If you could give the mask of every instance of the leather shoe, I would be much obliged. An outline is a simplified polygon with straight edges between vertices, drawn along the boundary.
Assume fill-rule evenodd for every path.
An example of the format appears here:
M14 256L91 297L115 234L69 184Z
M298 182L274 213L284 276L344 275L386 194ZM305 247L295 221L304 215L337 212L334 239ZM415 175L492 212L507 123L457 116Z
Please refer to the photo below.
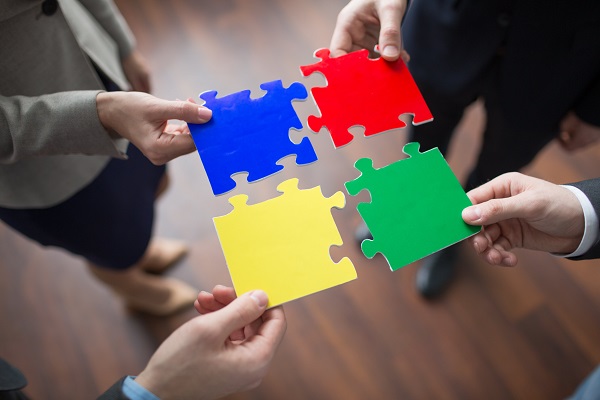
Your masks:
M426 299L432 299L440 295L448 286L454 276L455 268L455 264L457 253L457 246L453 245L437 252L425 258L422 262L416 276L416 286L419 293Z

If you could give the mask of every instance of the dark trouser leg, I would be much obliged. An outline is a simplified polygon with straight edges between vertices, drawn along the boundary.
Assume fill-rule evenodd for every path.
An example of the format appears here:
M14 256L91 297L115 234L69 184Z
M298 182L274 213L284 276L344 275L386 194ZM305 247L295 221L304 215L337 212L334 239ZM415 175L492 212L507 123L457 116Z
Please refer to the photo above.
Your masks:
M495 72L490 77L484 88L483 94L487 116L487 123L478 160L468 179L467 190L474 188L504 173L517 171L529 164L543 147L556 137L557 132L546 131L524 132L517 126L511 125L500 106L498 96L500 81Z
M420 151L425 151L435 147L439 148L442 154L446 154L454 131L462 117L465 109L477 98L478 91L476 86L469 88L462 93L450 96L439 93L426 85L418 83L434 117L432 122L411 128L412 132L409 140L421 143ZM451 246L427 257L422 261L416 277L416 287L420 294L426 298L432 298L438 295L448 286L454 275L456 252L455 247Z

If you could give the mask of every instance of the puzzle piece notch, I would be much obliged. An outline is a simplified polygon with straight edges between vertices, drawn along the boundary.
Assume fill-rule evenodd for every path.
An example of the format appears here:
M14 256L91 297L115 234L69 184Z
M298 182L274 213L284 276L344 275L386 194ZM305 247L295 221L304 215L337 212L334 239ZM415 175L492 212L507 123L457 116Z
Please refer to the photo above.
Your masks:
M347 130L355 126L364 126L364 136L370 136L393 129L407 126L399 117L405 114L413 115L412 124L416 125L431 121L433 117L404 62L400 59L394 62L388 62L381 58L369 59L367 50L362 50L331 58L329 49L318 49L314 55L322 60L315 64L299 67L305 77L317 71L326 77L327 83L326 87L315 87L311 89L312 95L321 116L309 115L308 126L317 133L325 126L329 131L336 148L349 143L355 137ZM362 107L365 103L369 107Z
M249 89L218 98L216 90L204 92L199 96L213 112L211 120L204 124L189 124L190 130L207 174L214 194L218 196L235 188L236 183L230 176L239 173L248 172L247 182L254 182L274 174L283 169L282 165L278 164L281 159L290 155L296 155L296 165L303 165L317 161L317 156L309 138L305 137L297 144L290 140L290 129L301 130L303 126L291 103L296 100L304 100L309 96L306 88L300 82L295 82L285 89L281 80L261 83L260 88L266 91L264 95L255 99L251 98Z
M466 238L479 231L479 227L469 226L462 220L461 213L463 209L471 204L460 184L437 148L421 153L418 143L408 143L403 150L409 157L378 169L373 168L371 159L359 159L354 166L362 174L345 184L350 195L355 195L364 190L368 190L371 196L371 202L358 204L357 209L373 235L373 240L366 240L360 245L366 257L371 258L378 252L383 254L393 271Z
M247 205L247 196L241 195L232 197L229 202L235 207L229 214L213 218L236 292L240 294L255 289L263 289L268 293L270 307L356 279L356 272L349 258L344 258L337 263L333 262L330 255L330 246L344 244L331 214L331 207L343 208L345 204L345 196L341 191L328 198L324 197L319 186L304 190L298 189L298 179L294 178L281 183L277 189L283 194L272 199L252 205Z

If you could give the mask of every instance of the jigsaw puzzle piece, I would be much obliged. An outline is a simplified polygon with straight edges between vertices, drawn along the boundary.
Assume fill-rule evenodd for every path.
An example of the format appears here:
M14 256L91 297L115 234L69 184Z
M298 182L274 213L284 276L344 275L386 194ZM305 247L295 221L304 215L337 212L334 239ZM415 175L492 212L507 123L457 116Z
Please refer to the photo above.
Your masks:
M350 195L355 195L364 190L368 190L371 196L371 202L358 204L357 209L373 236L373 240L366 240L360 245L366 257L371 258L377 253L382 253L387 260L391 269L395 270L462 240L478 232L481 228L468 225L462 220L461 214L463 209L471 204L460 184L437 148L421 153L418 143L408 143L403 150L409 157L378 169L373 168L372 160L365 158L358 160L354 166L362 175L344 185Z
M344 145L353 140L353 135L347 130L355 125L365 127L364 136L370 136L393 129L407 126L399 117L404 114L413 114L413 125L431 121L433 118L408 69L401 59L395 62L388 62L381 58L369 60L367 49L332 58L328 49L318 49L314 55L322 60L315 64L300 67L302 74L307 76L315 72L323 74L327 81L327 86L311 88L312 96L322 116L308 116L308 126L317 133L323 126L328 129L336 148Z
M328 198L323 196L319 187L303 190L298 189L298 179L293 178L282 183L277 188L283 195L254 205L247 205L247 195L240 195L230 198L230 203L235 207L231 213L213 219L236 292L240 294L255 289L265 290L269 297L269 308L356 279L356 272L352 263L347 257L336 263L332 261L329 251L332 245L343 245L342 240L331 214L331 207L341 208L345 207L345 197L341 191Z
M203 92L199 97L205 101L205 106L211 109L213 113L211 120L204 124L189 124L190 130L213 191L215 195L223 194L235 188L236 183L230 176L247 171L249 183L268 177L284 168L277 164L281 159L290 155L296 155L296 164L301 165L316 161L317 157L310 140L305 137L298 145L291 141L289 134L290 129L302 129L302 125L292 105L294 100L305 100L308 96L306 88L300 83L296 82L285 88L280 80L260 84L260 88L267 92L261 97L253 99L249 90L241 91L218 98L216 91Z

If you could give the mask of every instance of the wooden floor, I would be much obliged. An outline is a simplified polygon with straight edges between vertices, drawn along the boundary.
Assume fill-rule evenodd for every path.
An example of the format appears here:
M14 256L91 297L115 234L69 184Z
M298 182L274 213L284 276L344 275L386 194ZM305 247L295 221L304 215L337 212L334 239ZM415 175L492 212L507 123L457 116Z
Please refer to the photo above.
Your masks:
M346 244L331 251L335 260L349 255L358 270L357 281L287 304L288 332L266 379L258 389L230 397L236 399L563 399L600 361L600 262L572 262L539 253L523 252L517 268L494 268L479 261L468 247L462 245L456 282L440 300L427 303L416 294L414 283L416 264L392 273L381 256L366 260L352 239L353 230L360 220L354 206L365 197L348 197L345 209L332 211ZM139 373L158 344L179 325L196 314L193 310L171 318L162 319L128 313L111 293L86 273L82 260L55 249L43 249L0 224L0 357L8 359L26 373L30 382L26 392L34 399L92 399L122 375ZM249 88L258 97L260 83L281 78L287 86L298 79L308 86L321 85L325 80L316 76L303 79L297 66L313 63L312 51L328 45L336 16L345 1L225 0L213 1L185 0L121 0L117 2L129 22L154 72L154 94L169 99L195 97L202 91L216 89L222 94ZM208 291L216 284L231 284L211 218L231 211L226 196L213 198L197 154L176 159L170 166L174 185L158 205L156 234L184 239L190 243L192 253L170 273ZM238 188L231 194L248 193L252 203L276 196L276 185L289 177L299 176L303 189L321 184L326 197L343 188L343 182L357 175L351 164L359 157L370 156L379 167L401 158L407 132L395 131L367 139L357 137L352 144L334 152L326 132L316 135L305 129L294 137L311 136L321 161L300 168L288 157L285 172L252 185L244 184L245 177L237 176ZM525 172L559 183L600 175L600 147L569 155L552 143ZM479 104L468 111L448 159L461 180L471 164L484 118ZM302 120L317 111L311 101L296 105Z

